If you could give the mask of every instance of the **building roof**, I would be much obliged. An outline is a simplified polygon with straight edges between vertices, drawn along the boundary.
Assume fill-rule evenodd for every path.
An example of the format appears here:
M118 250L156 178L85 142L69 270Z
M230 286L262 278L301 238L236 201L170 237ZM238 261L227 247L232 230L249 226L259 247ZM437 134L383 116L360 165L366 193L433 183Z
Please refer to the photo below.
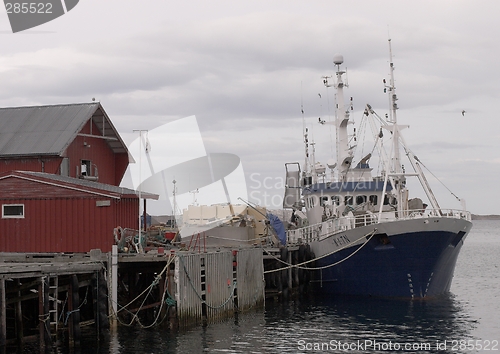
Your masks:
M68 104L22 107L0 108L0 156L5 157L53 155L61 156L90 118L98 128L100 133L112 150L116 153L128 153L127 148L99 102Z
M112 198L119 199L123 197L138 196L139 192L128 188L119 187L112 185L81 179L65 176L40 172L24 171L10 171L0 175L0 180L10 177L13 177L30 180L42 183L54 185L64 188L81 190L92 194L96 194L106 196ZM156 200L160 197L155 194L145 192L141 192L141 198L146 199L152 199Z

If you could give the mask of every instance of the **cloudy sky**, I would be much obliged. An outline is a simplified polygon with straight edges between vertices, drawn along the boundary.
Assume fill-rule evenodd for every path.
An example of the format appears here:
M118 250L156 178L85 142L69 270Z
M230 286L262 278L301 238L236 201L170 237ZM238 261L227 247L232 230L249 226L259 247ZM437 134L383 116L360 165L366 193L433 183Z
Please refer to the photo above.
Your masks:
M388 37L392 38L400 123L411 125L404 134L416 155L455 195L466 200L469 211L480 214L500 214L500 189L497 182L500 171L500 119L496 105L499 100L500 25L496 0L374 1L370 0L330 1L249 1L83 0L64 16L35 28L13 34L5 10L0 10L0 107L15 106L100 101L125 141L129 144L135 138L134 129L150 130L177 119L196 115L207 152L226 152L240 156L250 193L255 201L264 203L262 191L255 191L265 182L270 186L269 195L280 195L285 162L303 161L301 104L317 145L318 160L326 160L331 157L329 132L316 123L319 116L327 119L332 112L332 102L322 85L321 76L334 74L332 59L337 52L344 56L350 86L345 96L353 96L355 123L360 121L365 104L369 102L380 115L387 113L387 98L384 94L382 80L388 73ZM441 184L430 178L443 207L459 208L460 204Z

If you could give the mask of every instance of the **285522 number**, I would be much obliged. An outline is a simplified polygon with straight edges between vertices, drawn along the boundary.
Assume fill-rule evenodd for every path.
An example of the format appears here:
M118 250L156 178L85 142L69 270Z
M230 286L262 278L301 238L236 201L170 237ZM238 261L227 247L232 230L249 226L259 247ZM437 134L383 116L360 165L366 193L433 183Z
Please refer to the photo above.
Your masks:
M29 13L33 14L40 13L40 14L45 13L52 13L52 3L4 3L8 14L13 14L11 13L17 14L22 13L24 14Z

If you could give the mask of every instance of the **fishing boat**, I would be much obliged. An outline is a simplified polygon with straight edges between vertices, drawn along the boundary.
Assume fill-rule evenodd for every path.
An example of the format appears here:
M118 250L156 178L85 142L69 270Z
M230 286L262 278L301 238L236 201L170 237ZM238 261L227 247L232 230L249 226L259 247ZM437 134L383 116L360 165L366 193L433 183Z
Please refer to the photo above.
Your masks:
M315 256L315 263L303 266L315 269L314 282L323 294L337 294L411 298L428 298L447 293L450 289L457 259L466 237L472 226L470 213L465 210L465 202L459 209L442 209L423 171L426 167L406 144L401 132L406 126L398 124L397 115L398 109L391 44L389 39L390 77L389 82L384 81L384 90L389 97L389 112L381 118L368 103L362 115L363 130L370 136L373 144L369 152L356 162L360 140L358 132L348 130L351 123L352 99L347 105L344 101L345 72L341 67L344 58L339 54L334 57L336 72L334 77L323 77L324 85L335 88L336 104L335 118L330 121L336 131L336 160L329 160L325 165L315 160L315 144L309 141L308 129L304 127L305 160L303 164L296 162L285 164L286 174L286 186L283 206L293 210L286 241L290 244L308 244ZM410 178L415 178L422 187L422 194L411 198L408 188ZM379 173L375 176L370 165L374 159L380 167ZM412 171L406 171L401 157L407 157ZM298 218L296 212L305 209L305 219ZM319 124L326 126L330 123L319 118Z

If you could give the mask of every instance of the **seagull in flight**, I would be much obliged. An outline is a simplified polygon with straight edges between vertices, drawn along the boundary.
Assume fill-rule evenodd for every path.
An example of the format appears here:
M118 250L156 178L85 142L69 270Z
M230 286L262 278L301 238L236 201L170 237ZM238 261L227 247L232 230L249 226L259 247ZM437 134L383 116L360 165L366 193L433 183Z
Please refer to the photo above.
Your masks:
M319 117L318 119L320 124L325 124L325 120L323 120Z
M467 112L464 110L462 110L461 114L462 112L462 116L465 116L463 115Z

